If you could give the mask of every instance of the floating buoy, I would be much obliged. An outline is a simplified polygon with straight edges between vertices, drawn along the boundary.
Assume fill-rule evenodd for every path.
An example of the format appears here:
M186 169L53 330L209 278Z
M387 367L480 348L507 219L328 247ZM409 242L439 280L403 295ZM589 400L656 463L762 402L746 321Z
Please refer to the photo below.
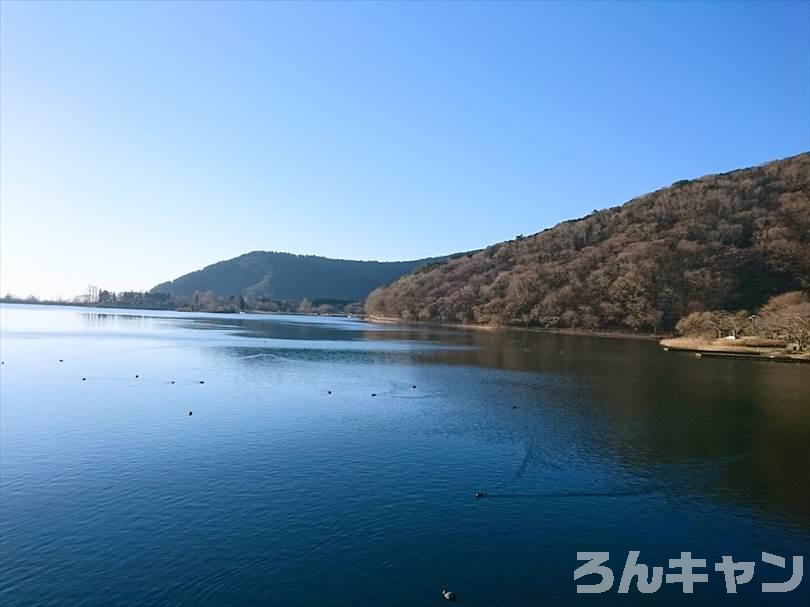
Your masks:
M204 384L204 380L200 380L199 382L200 384Z
M84 377L83 376L82 381L86 381L86 377Z
M447 590L442 590L442 598L448 601L454 601L456 600L456 596L454 592Z
M328 390L328 394L331 395L332 393L332 391L330 390Z
M376 393L372 393L371 395L372 397L376 397L377 394Z
M138 376L136 373L135 378L139 378L139 374Z
M514 405L511 407L513 410L518 408L517 407L516 405L515 405Z
M175 384L175 380L173 380L172 379L171 384Z
M59 361L59 363L63 363L63 359L59 359L58 363Z
M190 416L192 416L193 412L191 411L189 411L188 414Z
M416 389L416 385L412 385L412 389Z

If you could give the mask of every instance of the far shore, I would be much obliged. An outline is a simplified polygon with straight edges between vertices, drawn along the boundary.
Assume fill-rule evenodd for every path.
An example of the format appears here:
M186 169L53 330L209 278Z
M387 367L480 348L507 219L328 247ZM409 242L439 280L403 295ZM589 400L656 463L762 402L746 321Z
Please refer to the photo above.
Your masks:
M0 299L0 304L21 305L59 306L111 310L138 310L148 312L169 312L192 313L221 314L249 314L282 315L317 316L328 317L355 318L363 318L359 315L345 312L310 313L294 311L278 311L245 309L240 311L233 309L194 309L187 307L155 307L137 306L122 304L92 302L94 303L41 300L33 301Z
M789 351L784 342L760 338L720 339L708 339L684 337L662 339L659 344L666 350L674 350L694 353L698 356L729 358L741 358L779 362L810 363L810 353Z

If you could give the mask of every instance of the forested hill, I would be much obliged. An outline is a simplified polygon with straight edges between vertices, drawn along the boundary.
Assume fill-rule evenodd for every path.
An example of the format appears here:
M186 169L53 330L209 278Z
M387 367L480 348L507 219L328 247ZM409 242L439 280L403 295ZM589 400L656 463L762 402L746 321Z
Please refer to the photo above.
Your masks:
M531 236L493 245L477 253L456 258L425 270L419 270L373 292L366 301L367 313L431 321L645 331L673 328L677 320L692 310L755 309L776 293L810 287L810 154L804 154L764 165L682 182L577 220L565 222Z
M219 262L171 281L160 284L151 290L156 293L167 293L177 297L192 297L195 292L209 291L221 296L241 295L258 299L265 298L275 300L327 299L353 301L361 301L375 288L390 282L422 265L442 258L395 262L355 261L331 259L322 257L275 252L254 251L229 260Z

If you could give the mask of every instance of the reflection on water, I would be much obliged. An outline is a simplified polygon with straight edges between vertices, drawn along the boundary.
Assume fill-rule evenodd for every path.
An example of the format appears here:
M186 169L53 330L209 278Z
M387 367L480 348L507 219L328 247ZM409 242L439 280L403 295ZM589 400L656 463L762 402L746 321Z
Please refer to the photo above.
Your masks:
M0 445L0 601L4 604L214 604L344 605L371 602L398 605L430 604L443 586L452 587L466 603L483 605L574 604L575 552L586 550L611 551L622 564L628 550L641 550L648 563L661 565L684 549L716 561L723 554L756 561L760 551L799 555L810 539L810 366L694 357L662 351L654 342L515 331L500 332L370 324L344 319L255 315L202 315L2 305ZM725 597L721 579L695 591L688 604L713 604ZM735 597L736 604L783 604L784 597L762 595L754 589ZM683 604L678 588L662 588L655 604ZM621 603L640 604L641 596L629 595Z
M669 474L674 463L688 470L679 481L702 480L689 466L694 462L732 458L716 471L717 482L702 485L707 491L730 492L731 497L786 516L810 528L810 483L803 482L810 470L810 372L808 365L719 359L704 360L685 354L663 352L654 342L518 332L507 334L469 332L468 342L473 348L441 352L429 358L433 362L501 368L539 373L573 374L580 379L577 389L588 398L563 397L565 404L599 420L604 428L590 439L634 467L641 466Z

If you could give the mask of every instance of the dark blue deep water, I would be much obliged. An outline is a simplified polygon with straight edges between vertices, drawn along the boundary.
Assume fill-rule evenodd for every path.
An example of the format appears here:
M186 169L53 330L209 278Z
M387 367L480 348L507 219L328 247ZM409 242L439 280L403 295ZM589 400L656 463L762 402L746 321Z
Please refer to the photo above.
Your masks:
M440 589L453 589L462 605L802 605L810 591L810 365L710 359L662 351L655 342L520 332L496 332L374 325L345 319L247 315L202 315L3 305L2 314L0 417L0 603L4 605L263 605L280 606L441 605ZM684 550L713 564L724 554L757 563L755 578L730 597L716 571L689 596L670 583L651 596L615 593L628 550L641 550L641 562L661 566ZM606 595L576 595L577 551L609 551L617 582ZM760 562L761 552L805 556L805 581L791 595L761 594L760 582L786 580L790 573Z

